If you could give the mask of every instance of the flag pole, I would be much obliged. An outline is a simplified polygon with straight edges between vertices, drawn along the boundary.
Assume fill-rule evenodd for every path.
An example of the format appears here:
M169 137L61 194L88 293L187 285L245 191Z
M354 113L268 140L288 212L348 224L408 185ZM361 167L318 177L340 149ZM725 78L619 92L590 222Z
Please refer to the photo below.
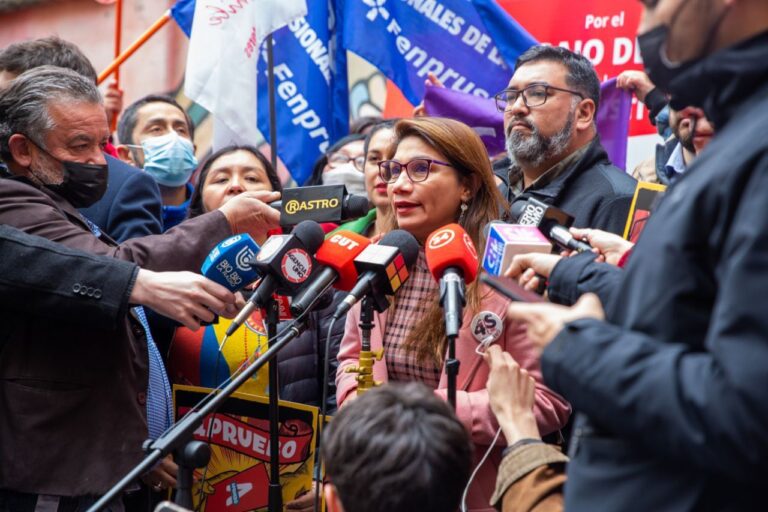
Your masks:
M271 158L271 163L274 170L277 171L277 140L276 117L275 83L274 70L273 39L271 33L266 39L267 49L268 80L269 116L269 123Z
M278 392L279 388L278 365L274 363L269 365L269 390L270 470L268 501L268 512L279 512L283 510L282 495L282 490L280 482L279 445L279 415ZM268 78L268 86L271 160L273 171L277 171L277 138L276 115L275 84L274 69L273 38L271 32L266 39Z
M121 48L122 22L122 0L116 0L115 7L115 29L114 52L114 59L116 59L120 56ZM119 88L120 76L120 68L116 68L114 73L116 82Z
M118 70L119 66L127 60L171 19L171 14L169 9L156 21L133 43L121 53L115 59L106 69L99 74L98 79L98 84L102 83L105 79Z
M116 60L119 56L121 51L122 21L122 0L116 0L115 7L115 29L114 52L114 57ZM110 132L112 133L116 132L118 115L116 115L111 119ZM115 69L115 80L118 91L120 87L120 70L119 67Z

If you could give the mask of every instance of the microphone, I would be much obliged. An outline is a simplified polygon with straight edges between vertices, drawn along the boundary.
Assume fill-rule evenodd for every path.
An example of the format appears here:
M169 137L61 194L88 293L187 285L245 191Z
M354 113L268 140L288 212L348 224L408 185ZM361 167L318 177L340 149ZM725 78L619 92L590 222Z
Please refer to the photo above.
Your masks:
M324 234L322 228L314 221L303 221L295 227L290 235L273 235L263 245L258 255L251 265L265 275L257 289L230 325L225 335L229 336L236 331L254 310L264 306L276 291L284 295L293 295L309 277L315 264L313 255L323 242Z
M260 277L260 273L250 265L260 250L258 244L247 234L238 234L224 240L211 250L201 268L201 273L207 278L227 288L232 292L238 291Z
M353 261L370 243L369 239L356 233L346 230L341 230L336 232L321 245L315 256L317 262L326 266L317 275L293 300L290 308L293 315L297 317L305 312L313 301L330 285L334 284L335 288L346 291L351 290L359 277Z
M414 236L403 230L395 230L385 234L378 243L368 245L354 260L354 265L360 277L348 295L338 306L332 318L337 320L344 315L360 300L366 295L370 294L381 295L393 295L408 278L410 270L413 266L418 256L419 246Z
M523 225L530 225L537 226L546 237L563 248L579 252L591 251L592 247L588 244L573 238L568 229L573 224L573 217L561 210L553 206L529 197L526 202L519 201L513 203L510 211L513 222Z
M493 221L486 225L487 233L486 244L482 264L487 273L496 276L500 275L509 267L514 256L533 252L549 254L552 250L552 245L536 226L500 223Z
M454 223L439 229L429 235L425 247L425 254L428 267L433 276L440 284L440 304L444 311L446 333L447 337L457 337L461 326L463 317L462 312L466 303L465 292L465 285L474 281L478 271L478 255L470 237L460 225Z
M282 193L282 199L268 204L281 212L280 223L284 227L290 227L306 220L310 220L320 223L340 223L366 216L370 209L369 201L366 196L348 194L344 185L322 185L320 186L310 186L285 189Z

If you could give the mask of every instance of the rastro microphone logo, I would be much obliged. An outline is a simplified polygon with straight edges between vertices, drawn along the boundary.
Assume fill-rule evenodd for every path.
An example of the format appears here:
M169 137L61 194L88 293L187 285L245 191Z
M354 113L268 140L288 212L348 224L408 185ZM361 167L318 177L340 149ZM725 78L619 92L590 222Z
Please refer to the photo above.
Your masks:
M339 206L340 203L338 198L333 198L329 199L321 199L302 201L294 199L288 201L284 206L284 212L290 215L296 214L301 211L310 211L314 210L335 208Z
M312 268L312 262L308 253L300 249L293 249L286 252L281 263L281 269L284 277L290 282L296 284L304 282L310 275Z
M430 237L428 244L429 249L438 249L443 247L449 244L454 240L455 236L455 232L451 229L447 228L436 232Z

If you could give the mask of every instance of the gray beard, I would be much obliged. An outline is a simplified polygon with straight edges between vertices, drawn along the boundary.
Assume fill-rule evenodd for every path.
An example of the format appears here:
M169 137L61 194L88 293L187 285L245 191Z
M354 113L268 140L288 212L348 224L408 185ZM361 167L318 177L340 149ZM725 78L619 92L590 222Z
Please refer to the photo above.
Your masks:
M536 126L529 122L531 133L527 135L513 129L506 138L506 147L509 158L513 164L525 164L531 167L538 167L546 161L564 153L569 145L573 131L574 119L571 111L563 128L559 132L547 138L541 134Z

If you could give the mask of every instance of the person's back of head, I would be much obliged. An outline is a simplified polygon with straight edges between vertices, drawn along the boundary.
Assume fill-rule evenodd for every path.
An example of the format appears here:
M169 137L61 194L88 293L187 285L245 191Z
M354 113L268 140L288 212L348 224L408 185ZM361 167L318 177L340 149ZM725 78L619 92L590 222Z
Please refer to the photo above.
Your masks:
M49 65L70 69L91 80L95 83L97 82L97 74L91 62L76 45L54 36L11 44L0 52L0 72L4 72L13 77L40 66Z
M343 408L331 422L323 437L322 454L330 484L325 491L330 510L352 512L412 512L453 512L458 509L462 493L470 475L472 450L468 434L449 406L424 385L416 383L403 384L390 384L368 391Z

